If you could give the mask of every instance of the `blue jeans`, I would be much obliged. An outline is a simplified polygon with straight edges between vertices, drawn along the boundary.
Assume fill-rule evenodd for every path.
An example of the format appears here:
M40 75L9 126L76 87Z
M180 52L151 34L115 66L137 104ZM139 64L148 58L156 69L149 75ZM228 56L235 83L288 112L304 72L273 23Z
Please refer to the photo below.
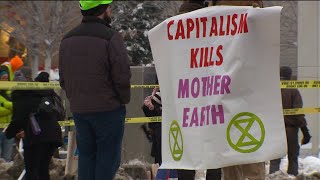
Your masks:
M12 161L12 155L14 142L14 138L8 139L7 139L5 135L2 131L1 129L0 132L0 158L2 158L8 162Z
M76 128L76 133L77 147L79 151L78 170L78 180L113 180L116 173L120 165L121 157L121 152L122 142L124 131L125 119L126 111L125 107L121 107L113 111L93 113L87 114L80 114L74 113L74 117Z

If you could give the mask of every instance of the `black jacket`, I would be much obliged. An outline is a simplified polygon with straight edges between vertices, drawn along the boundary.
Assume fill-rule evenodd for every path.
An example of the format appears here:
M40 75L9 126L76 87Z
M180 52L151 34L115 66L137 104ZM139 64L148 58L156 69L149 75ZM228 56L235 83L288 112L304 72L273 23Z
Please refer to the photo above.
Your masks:
M7 138L15 137L16 134L22 130L25 132L24 147L29 146L36 144L43 143L48 143L55 144L57 148L62 145L62 137L61 128L58 122L58 118L56 116L46 113L37 113L35 117L38 121L41 131L40 135L34 135L32 132L30 120L29 115L36 112L41 101L43 97L51 97L56 93L52 90L39 90L37 91L15 91L12 93L13 111L12 121L6 130L6 134Z
M111 111L125 104L128 104L130 100L130 79L131 77L130 64L126 48L123 40L120 34L114 30L110 28L106 22L96 17L84 17L82 23L77 27L65 35L60 45L59 60L59 65L60 85L65 91L70 103L71 111L75 113L85 113Z

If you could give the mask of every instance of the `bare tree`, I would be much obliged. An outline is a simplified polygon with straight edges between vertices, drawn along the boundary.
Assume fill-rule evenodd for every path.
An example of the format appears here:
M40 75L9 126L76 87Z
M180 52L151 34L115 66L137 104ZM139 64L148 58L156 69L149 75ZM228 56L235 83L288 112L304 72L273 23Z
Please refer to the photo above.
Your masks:
M71 29L75 24L81 20L79 8L77 1L0 1L0 28L8 33L20 42L24 44L27 49L29 57L32 56L32 63L33 73L37 72L39 65L39 57L43 57L44 61L45 71L50 72L53 58L58 54L59 45L64 33Z
M297 60L298 44L297 39L298 31L297 33L298 27L298 1L293 1L289 0L291 1L264 1L264 5L267 7L274 6L282 6L283 8L281 14L281 29L280 44L281 42L280 51L280 61L281 65L291 66L289 67L293 68L293 75L295 76L297 72Z
M112 6L113 10L112 26L123 35L131 61L131 65L144 65L149 64L153 62L151 50L147 36L148 31L160 23L167 18L176 15L180 6L183 3L180 1L115 1Z

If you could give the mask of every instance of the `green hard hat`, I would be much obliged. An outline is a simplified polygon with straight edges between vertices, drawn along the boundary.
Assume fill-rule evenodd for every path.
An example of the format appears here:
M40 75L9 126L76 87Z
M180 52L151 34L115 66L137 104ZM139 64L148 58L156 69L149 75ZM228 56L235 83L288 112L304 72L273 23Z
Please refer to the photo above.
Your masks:
M81 10L88 10L96 7L102 4L108 4L112 3L113 0L81 0L79 1Z

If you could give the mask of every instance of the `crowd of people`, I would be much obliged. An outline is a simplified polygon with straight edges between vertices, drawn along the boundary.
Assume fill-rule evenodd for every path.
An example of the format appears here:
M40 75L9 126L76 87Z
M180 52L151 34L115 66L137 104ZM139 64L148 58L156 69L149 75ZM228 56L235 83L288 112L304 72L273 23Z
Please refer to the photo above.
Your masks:
M123 38L111 26L111 8L112 0L91 1L80 0L80 7L83 18L81 24L66 34L61 42L59 56L59 65L60 85L66 92L75 123L77 140L77 147L79 152L78 173L78 180L85 180L92 179L99 180L112 180L120 166L121 158L121 147L124 131L126 111L125 105L130 102L130 82L131 76L129 60ZM59 97L53 90L17 90L12 92L0 90L0 124L10 123L8 127L0 131L0 156L7 161L12 161L12 149L16 139L22 138L24 143L24 157L27 180L49 180L49 163L55 150L62 145L61 140L61 128L58 122L63 117ZM298 172L298 165L299 147L298 132L300 128L304 137L301 144L308 144L311 138L304 115L292 115L284 117L287 136L289 165L287 173L296 176ZM223 174L225 180L246 179L265 179L265 162L260 163L240 165L218 169L207 169L206 180L220 180ZM155 164L161 165L162 161L161 148L161 123L149 123L148 128L148 134L152 143L152 150L151 154L155 159ZM142 109L147 117L161 116L162 112L161 94L160 89L156 87L151 95L145 98ZM5 64L0 66L0 81L33 81L25 69L18 70L22 65L18 68L9 64ZM298 89L281 89L283 109L302 108L302 99ZM179 14L191 12L205 7L209 4L202 0L186 0L180 8ZM217 1L209 1L210 5L223 5L263 7L262 1ZM167 170L180 180L195 180L195 170ZM292 75L291 67L280 67L281 80L290 80ZM49 82L49 74L43 71L33 80L37 82ZM271 160L270 174L279 170L281 159ZM160 172L156 179L162 179Z

